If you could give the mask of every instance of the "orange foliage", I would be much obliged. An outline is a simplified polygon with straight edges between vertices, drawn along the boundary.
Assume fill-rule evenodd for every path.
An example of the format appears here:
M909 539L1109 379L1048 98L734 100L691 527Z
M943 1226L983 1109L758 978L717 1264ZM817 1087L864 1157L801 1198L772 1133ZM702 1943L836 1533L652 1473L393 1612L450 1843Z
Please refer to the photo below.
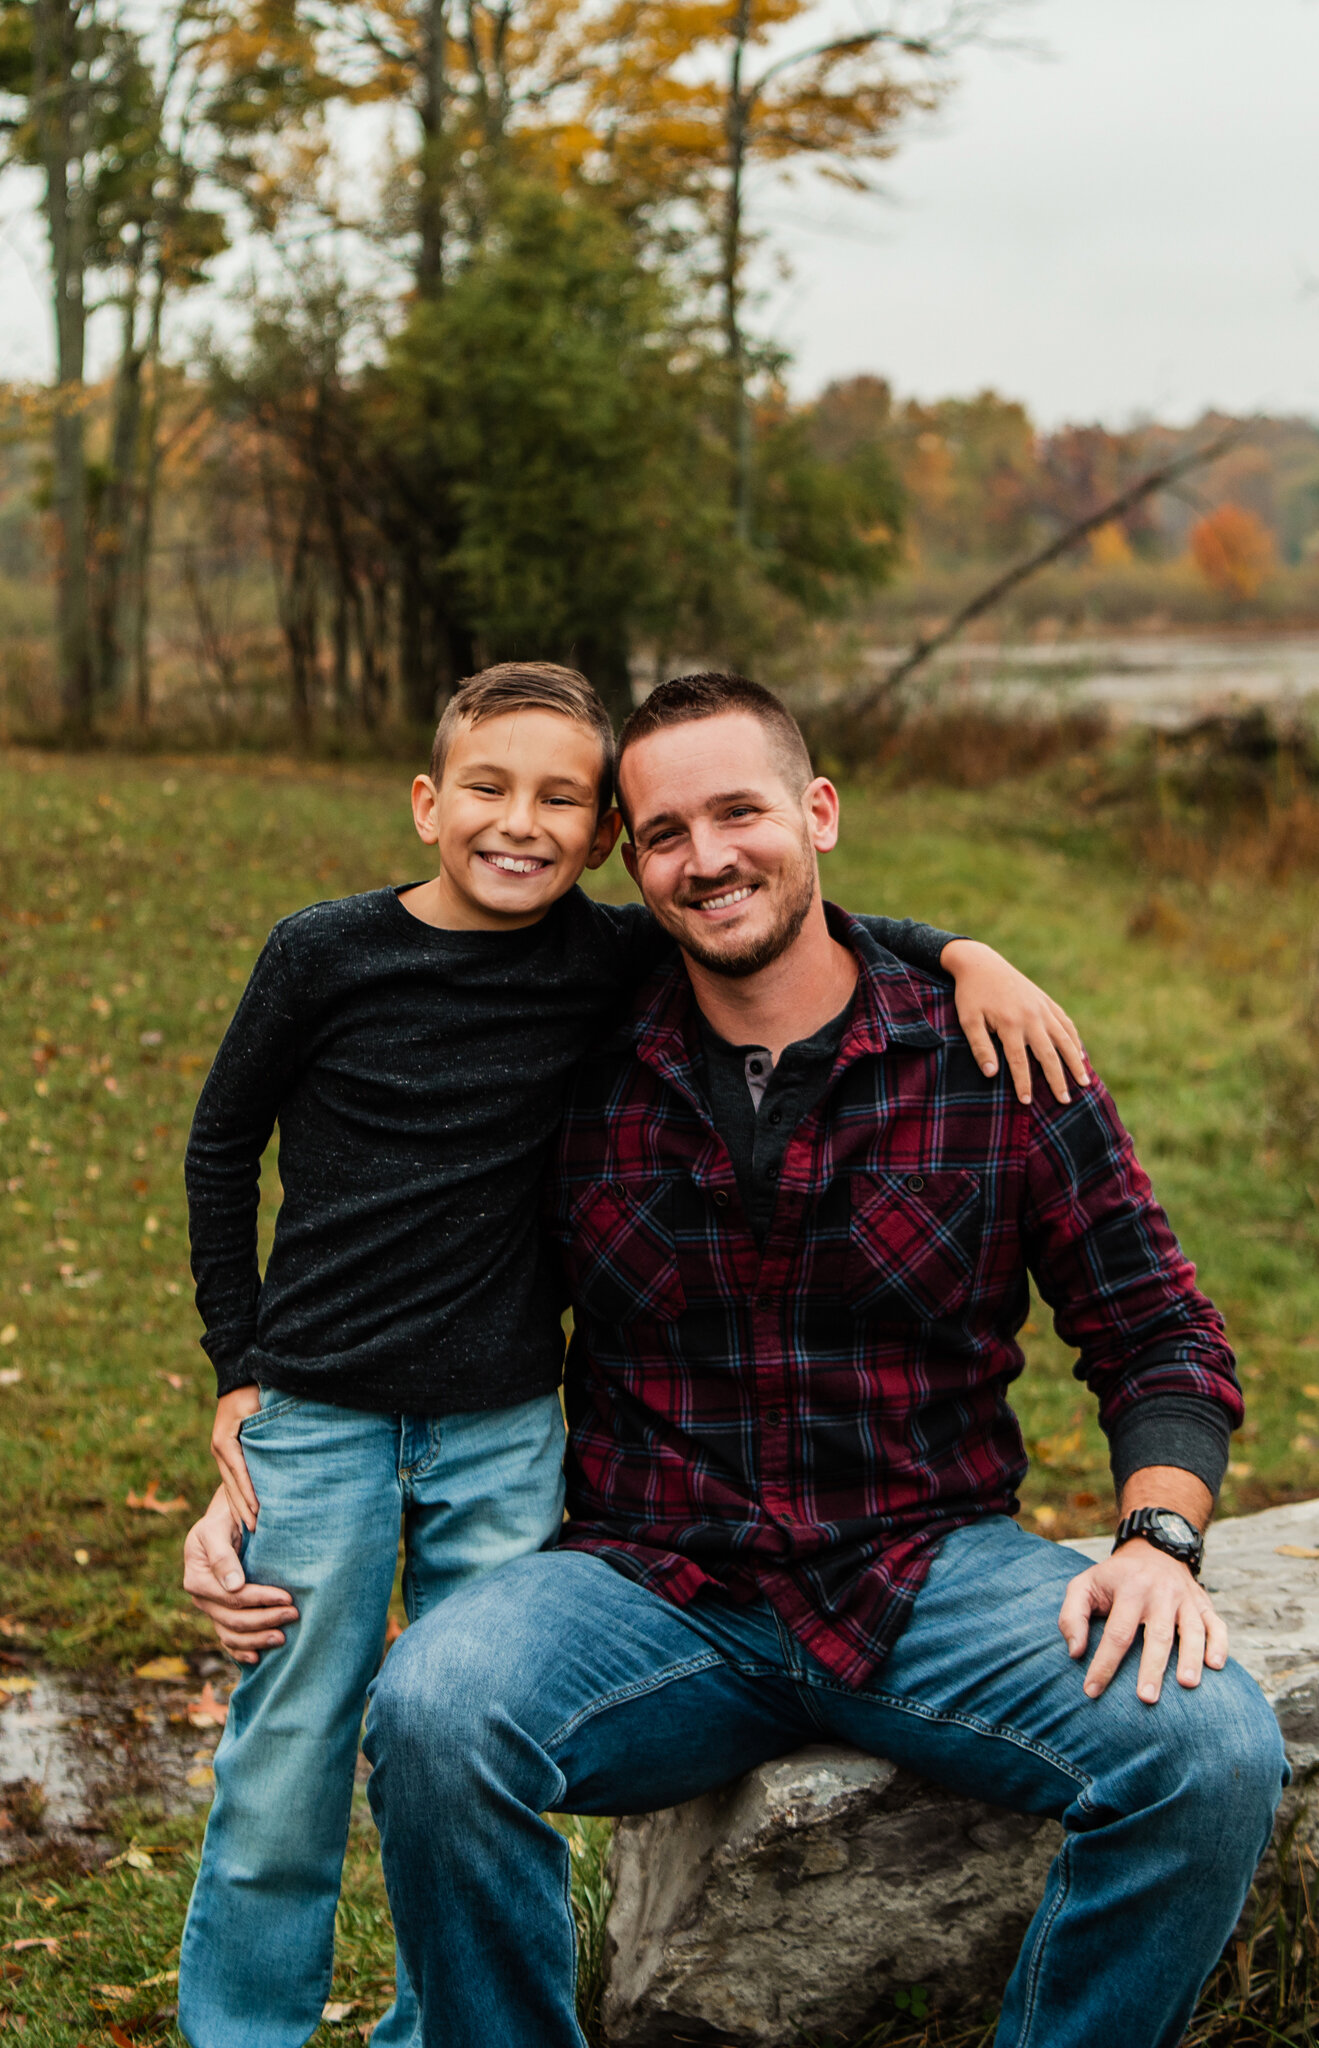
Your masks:
M1273 533L1253 512L1228 501L1201 519L1192 529L1189 539L1191 554L1202 575L1213 588L1233 598L1244 601L1255 597L1276 564L1276 551Z

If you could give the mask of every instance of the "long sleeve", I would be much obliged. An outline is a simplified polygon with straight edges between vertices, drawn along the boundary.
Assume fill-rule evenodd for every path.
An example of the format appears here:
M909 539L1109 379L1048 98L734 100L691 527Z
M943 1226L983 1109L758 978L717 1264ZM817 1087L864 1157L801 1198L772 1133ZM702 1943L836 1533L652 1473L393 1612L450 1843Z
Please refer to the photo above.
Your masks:
M1063 1341L1080 1351L1075 1373L1097 1394L1119 1484L1141 1465L1168 1463L1194 1470L1216 1491L1229 1431L1242 1420L1243 1402L1221 1316L1195 1285L1195 1272L1175 1237L1107 1092L1097 1079L1068 1106L1038 1097L1029 1113L1024 1231L1029 1263Z
M888 917L860 914L858 920L878 943L906 964L933 972L941 972L940 957L945 946L962 935L907 918L899 920Z
M623 906L594 906L615 934L620 947L621 975L624 991L630 995L656 969L672 957L674 944L642 903ZM945 945L961 935L909 919L862 915L857 919L877 942L906 964L929 971L940 972L940 955Z
M247 1382L242 1357L256 1337L260 1277L257 1254L260 1161L271 1136L296 1059L296 1032L287 967L277 932L266 943L203 1088L194 1117L185 1159L192 1263L198 1309L204 1325L203 1345L215 1367L220 1395Z

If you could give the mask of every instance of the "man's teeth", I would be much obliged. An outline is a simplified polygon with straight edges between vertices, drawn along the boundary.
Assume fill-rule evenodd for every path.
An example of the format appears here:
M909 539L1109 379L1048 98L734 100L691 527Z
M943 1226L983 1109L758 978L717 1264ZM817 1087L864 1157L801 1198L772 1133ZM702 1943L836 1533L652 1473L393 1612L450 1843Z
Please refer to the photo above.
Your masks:
M521 875L538 873L547 863L539 859L520 858L501 854L488 853L483 856L488 862L506 872Z
M754 891L753 885L746 885L703 900L701 907L707 910L724 908L748 898Z

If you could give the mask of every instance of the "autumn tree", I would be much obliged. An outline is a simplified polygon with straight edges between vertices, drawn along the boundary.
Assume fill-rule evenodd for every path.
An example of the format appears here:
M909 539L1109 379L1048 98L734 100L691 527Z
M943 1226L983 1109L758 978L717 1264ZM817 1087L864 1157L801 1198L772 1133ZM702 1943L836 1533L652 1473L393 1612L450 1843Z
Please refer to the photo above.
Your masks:
M1229 501L1201 518L1191 529L1189 540L1191 555L1198 569L1212 588L1237 602L1253 600L1276 566L1276 545L1272 532L1255 513Z

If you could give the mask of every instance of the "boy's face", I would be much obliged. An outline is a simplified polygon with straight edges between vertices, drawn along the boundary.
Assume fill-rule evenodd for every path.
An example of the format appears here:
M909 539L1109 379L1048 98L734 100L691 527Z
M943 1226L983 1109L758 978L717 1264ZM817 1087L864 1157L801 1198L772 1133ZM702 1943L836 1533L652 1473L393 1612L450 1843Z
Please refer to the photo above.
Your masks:
M413 812L420 837L438 848L442 870L434 883L436 922L452 927L512 929L535 922L577 881L585 868L603 864L621 829L617 811L596 815L602 763L599 739L583 725L554 712L530 708L461 726L452 741L438 791L427 775L413 782Z

